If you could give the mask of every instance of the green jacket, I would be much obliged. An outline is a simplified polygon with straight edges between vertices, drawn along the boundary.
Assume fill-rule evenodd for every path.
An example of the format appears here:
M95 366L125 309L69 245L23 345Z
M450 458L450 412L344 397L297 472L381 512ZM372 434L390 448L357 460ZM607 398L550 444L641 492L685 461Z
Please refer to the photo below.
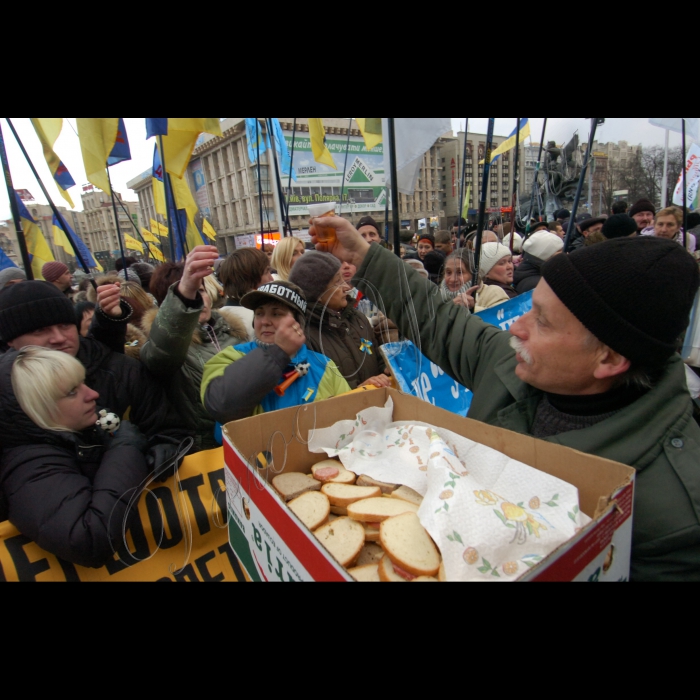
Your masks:
M217 346L205 328L198 323L203 305L200 297L192 307L187 307L171 288L161 307L156 313L145 316L142 325L149 339L141 350L140 358L151 373L160 379L167 388L168 396L174 407L190 428L196 430L195 445L196 452L219 447L214 438L215 423L201 404L200 392L204 368L207 362L222 350L245 341L246 335L242 322L235 318L227 320L216 312L212 314L211 328L216 338Z
M693 419L693 410L681 358L675 355L668 363L661 381L638 401L593 427L556 436L547 441L634 467L637 471L632 562L632 578L636 581L700 581L700 429ZM387 312L404 334L418 345L424 354L459 382L475 392L469 417L508 430L529 434L543 393L517 379L515 353L509 346L510 335L432 294L432 286L393 255L373 245L357 277L358 287L373 300L373 286L386 306Z

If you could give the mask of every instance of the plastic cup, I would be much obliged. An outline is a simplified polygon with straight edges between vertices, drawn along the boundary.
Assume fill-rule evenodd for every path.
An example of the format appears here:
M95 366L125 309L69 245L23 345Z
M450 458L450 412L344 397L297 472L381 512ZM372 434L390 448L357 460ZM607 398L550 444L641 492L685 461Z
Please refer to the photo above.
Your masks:
M334 202L319 204L309 205L309 212L312 219L330 217L336 216L336 208L337 204ZM333 243L336 239L336 229L328 228L321 230L317 228L316 231L316 237L320 243Z

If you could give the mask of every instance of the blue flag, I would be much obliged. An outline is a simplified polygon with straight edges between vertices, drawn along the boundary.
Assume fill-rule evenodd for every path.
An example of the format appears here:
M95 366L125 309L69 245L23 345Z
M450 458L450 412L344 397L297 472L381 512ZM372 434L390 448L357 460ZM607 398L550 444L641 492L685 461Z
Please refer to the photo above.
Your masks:
M119 118L119 123L117 137L114 147L107 160L107 167L126 161L131 160L131 154L126 130L123 118Z
M64 231L68 237L74 244L77 248L82 258L89 268L99 268L101 267L96 261L87 246L83 241L73 230L65 219L65 227L61 222L54 214L52 225Z
M266 151L267 145L263 135L262 129L257 118L246 118L246 131L248 147L248 154L251 163L257 163L258 155L258 143L261 156Z
M275 149L279 157L281 169L283 175L289 176L291 171L292 180L297 181L296 173L292 166L291 156L278 118L272 118L272 134L274 141Z
M481 317L484 321L505 331L509 330L512 325L520 318L532 310L532 302L533 292L529 292L491 308L476 314Z
M146 118L147 139L149 139L153 136L160 136L158 135L167 136L168 134L168 118Z
M0 247L0 271L10 268L16 268L17 266L5 253Z
M163 183L163 170L162 163L159 151L157 144L154 148L154 152L153 167L152 177Z

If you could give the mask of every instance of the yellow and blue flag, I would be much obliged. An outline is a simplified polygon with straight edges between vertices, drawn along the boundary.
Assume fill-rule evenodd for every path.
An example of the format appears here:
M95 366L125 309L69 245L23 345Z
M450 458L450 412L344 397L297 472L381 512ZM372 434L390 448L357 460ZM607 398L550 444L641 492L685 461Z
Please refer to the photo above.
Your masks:
M46 161L62 197L74 208L74 204L67 190L76 184L68 170L53 149L62 129L63 118L31 118L31 121L40 140Z
M107 173L108 160L112 155L115 148L120 130L120 118L77 118L78 133L87 177L89 182L99 189L111 195L111 190Z
M153 136L157 136L161 135L166 136L168 133L168 118L146 118L147 139L149 139Z
M267 148L267 144L263 134L263 130L260 126L258 118L245 118L247 142L249 159L252 164L257 163L258 155L258 146L260 155L266 152Z
M516 127L510 135L507 140L502 143L499 147L492 152L491 164L498 160L501 155L515 148L516 144L516 138L518 129ZM520 141L522 142L531 135L531 130L529 118L524 118L520 124ZM483 165L485 161L480 161L479 165Z
M291 156L278 118L271 118L272 126L272 134L274 141L275 149L279 158L281 171L283 175L288 176L291 174L292 179L296 182L297 178L296 173L292 166Z
M118 130L115 143L107 161L107 166L111 166L126 161L131 160L131 156L128 138L123 118L119 118Z
M309 130L312 150L315 161L337 170L337 167L332 155L327 147L325 139L325 129L322 122L322 118L308 118Z
M5 253L0 247L0 271L11 268L16 268L17 266Z
M165 199L165 191L163 178L164 174L158 144L154 148L154 159L153 163L152 180L155 211L156 213L167 219L167 209ZM158 232L161 235L167 235L167 228L165 234Z
M83 260L89 268L103 271L101 264L97 262L88 248L81 238L76 234L67 222L63 221L63 223L54 215L53 220L54 242L59 245L70 255L77 258L73 247L71 241L75 244Z
M43 266L48 262L54 261L54 257L48 244L45 239L41 230L27 210L25 204L15 190L15 196L18 207L22 225L23 233L27 246L33 278L36 280L44 280L42 272Z

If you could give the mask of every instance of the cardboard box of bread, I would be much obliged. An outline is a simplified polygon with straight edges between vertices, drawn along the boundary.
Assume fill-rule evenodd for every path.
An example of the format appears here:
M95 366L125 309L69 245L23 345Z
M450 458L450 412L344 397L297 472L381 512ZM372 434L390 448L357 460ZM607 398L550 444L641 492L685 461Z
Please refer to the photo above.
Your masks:
M592 521L545 558L528 563L529 570L516 578L520 581L617 581L629 578L635 471L629 467L460 417L389 389L344 396L321 403L275 412L228 424L224 429L224 439L230 544L248 578L253 581L439 582L448 580L440 551L418 518L423 496L403 484L383 482L345 468L340 461L308 451L311 435L355 416L369 407L383 407L391 397L395 421L419 421L446 429L578 488L581 512ZM468 559L476 552L468 548L463 555ZM494 566L493 575L502 580Z

